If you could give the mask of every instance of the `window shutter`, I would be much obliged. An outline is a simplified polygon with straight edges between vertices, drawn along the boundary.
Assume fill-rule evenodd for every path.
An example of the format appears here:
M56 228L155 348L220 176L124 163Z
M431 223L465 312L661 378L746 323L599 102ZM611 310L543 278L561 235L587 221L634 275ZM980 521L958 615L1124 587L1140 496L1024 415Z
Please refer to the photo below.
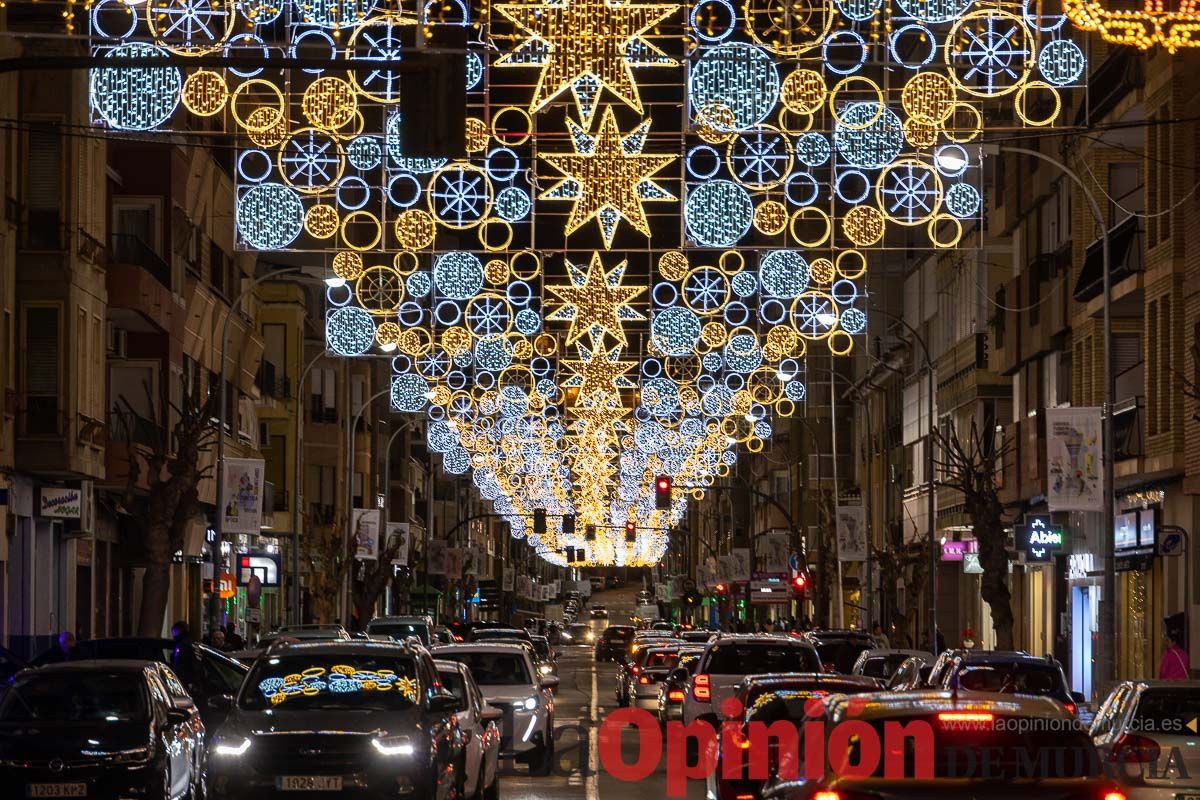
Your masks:
M57 396L59 389L59 345L58 312L57 308L27 308L26 313L26 329L25 390L27 395L36 396Z

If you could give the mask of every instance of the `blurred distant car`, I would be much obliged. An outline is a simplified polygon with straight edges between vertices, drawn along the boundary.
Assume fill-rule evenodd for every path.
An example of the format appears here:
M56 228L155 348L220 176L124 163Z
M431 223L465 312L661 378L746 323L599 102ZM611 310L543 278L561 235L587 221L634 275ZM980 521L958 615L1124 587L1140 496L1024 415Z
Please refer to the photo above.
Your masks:
M609 614L605 606L601 605L592 605L589 610L589 614L592 619L608 619Z
M657 708L658 700L658 683L667 677L678 659L679 647L667 644L661 645L655 644L642 650L627 664L618 668L616 680L615 694L618 705L645 708Z
M682 709L687 683L703 652L703 648L681 647L678 653L678 658L673 668L659 683L657 711L659 721L662 725L669 721L682 719Z
M633 626L619 625L610 625L600 634L596 637L594 655L596 661L623 661L628 645L633 641L636 630Z
M475 628L470 632L469 641L473 643L504 640L522 640L526 642L531 642L530 634L527 630L515 628Z
M599 576L593 576L589 578L590 587L593 593L603 591L605 587L605 582L603 578Z
M571 639L566 643L573 646L590 645L594 645L596 638L596 634L590 625L579 623L572 623L567 626L566 633Z
M883 679L888 680L908 658L917 657L931 664L934 659L932 653L917 650L897 649L875 649L862 652L851 670L851 674Z
M454 635L451 629L445 626L438 626L434 628L433 635L434 643L449 644L455 641Z
M558 675L557 657L546 636L532 635L530 639L537 658L539 675Z
M706 643L716 635L714 632L706 630L688 630L681 632L680 637L684 642L702 644Z
M433 622L431 616L383 616L374 618L367 623L366 632L371 636L388 636L397 641L401 641L411 636L415 636L419 638L424 646L429 647L433 638Z
M1104 761L1122 766L1113 773L1130 800L1189 800L1200 797L1200 749L1196 745L1197 735L1195 731L1200 714L1200 681L1155 681L1125 681L1117 685L1102 704L1091 725L1090 734Z

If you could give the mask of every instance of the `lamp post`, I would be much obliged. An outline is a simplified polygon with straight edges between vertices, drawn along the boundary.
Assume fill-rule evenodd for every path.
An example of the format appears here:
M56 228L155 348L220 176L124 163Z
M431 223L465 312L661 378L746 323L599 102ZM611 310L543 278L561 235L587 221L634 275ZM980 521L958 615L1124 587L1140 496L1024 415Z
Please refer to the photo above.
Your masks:
M377 399L390 392L390 382L384 388L372 395L363 402L347 428L346 461L345 475L346 489L345 501L346 517L342 541L342 552L348 556L352 537L353 517L352 511L353 499L353 477L355 453L355 432L366 409ZM343 576L340 594L340 611L343 624L348 624L352 610L350 593L352 564L348 564ZM349 384L349 372L347 368L347 387Z
M223 502L225 422L228 413L226 388L227 376L227 348L230 324L242 301L262 283L279 277L303 272L304 267L287 267L255 277L231 302L223 320L220 347L218 422L216 449L216 492L215 497L217 508L211 557L213 571L209 615L209 633L215 631L220 622L220 584L221 552L224 539L224 509Z
M390 519L391 504L390 499L390 455L391 449L398 435L406 430L420 418L412 417L396 428L392 433L385 448L384 471L384 504L382 524L385 532ZM391 589L387 595L389 609L390 607Z
M1103 337L1105 356L1104 409L1103 417L1104 483L1103 538L1101 549L1103 569L1102 605L1100 611L1100 682L1103 687L1116 679L1115 637L1116 629L1116 584L1114 568L1114 520L1115 500L1113 417L1115 393L1114 357L1112 335L1112 305L1109 228L1095 195L1078 174L1057 158L1033 149L1008 145L988 144L983 146L986 154L1010 153L1028 156L1053 166L1074 183L1085 196L1094 219L1101 231L1102 251Z
M302 481L302 468L303 415L305 410L302 400L303 387L312 369L318 361L326 356L326 351L322 350L309 361L302 371L297 383L296 390L294 427L293 478L293 494L291 508L292 534L292 585L290 622L298 625L301 621L301 602L299 582L300 567L299 546L300 539L299 522L299 509Z

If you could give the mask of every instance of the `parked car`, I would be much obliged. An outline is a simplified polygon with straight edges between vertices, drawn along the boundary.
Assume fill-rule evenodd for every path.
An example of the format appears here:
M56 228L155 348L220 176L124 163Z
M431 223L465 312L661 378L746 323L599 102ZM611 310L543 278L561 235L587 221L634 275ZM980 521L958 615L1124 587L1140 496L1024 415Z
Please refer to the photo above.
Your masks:
M542 776L549 774L554 760L553 716L554 702L552 690L558 686L559 678L550 675L538 676L533 660L525 647L517 644L493 643L472 643L439 647L433 652L438 659L458 661L469 668L486 702L502 710L501 739L501 758L513 757L528 764L531 775Z
M456 713L459 728L466 737L463 789L464 798L480 798L484 800L499 800L498 756L500 748L500 733L497 723L502 719L502 712L485 701L468 668L459 662L439 659L434 662L444 688L456 697L458 702Z
M898 649L874 649L862 652L851 670L851 674L883 679L888 680L906 660L912 657L918 657L929 663L934 660L932 653L918 650Z
M784 672L822 672L823 666L815 648L807 642L789 637L757 634L722 634L709 643L688 684L682 715L683 723L688 724L697 719L704 719L714 723L721 718L719 712L722 701L736 693L744 677L748 675Z
M888 681L886 688L893 691L908 691L925 688L929 679L932 664L919 655L907 659L899 666Z
M1082 696L1071 692L1060 663L1049 657L1043 658L1011 651L964 651L951 660L945 672L942 688L947 689L1047 697L1060 703L1072 714L1076 713L1078 704L1084 702Z
M425 646L429 647L433 640L433 619L429 616L383 616L374 618L367 623L366 631L371 637L388 636L397 641L401 641L410 636L417 636Z
M78 642L72 650L71 661L104 659L110 660L153 661L170 666L195 703L208 730L214 731L224 720L232 698L238 692L249 669L248 665L222 652L203 644L192 642L187 645L187 653L179 652L176 643L170 639L143 637L92 639ZM51 650L34 660L37 665L54 656L56 650Z
M455 639L452 631L449 627L443 626L435 626L433 633L433 642L436 644L447 644L454 643Z
M669 721L682 719L682 710L687 684L704 651L703 648L682 647L679 651L679 657L672 669L659 683L657 706L658 718L661 725Z
M596 662L607 661L623 661L628 646L633 640L636 630L633 626L619 625L614 626L610 625L603 633L596 637L594 655Z
M5 796L14 798L139 797L155 800L202 797L205 759L205 728L195 704L171 669L156 661L114 660L79 660L20 671L0 700L0 782Z
M1124 800L1125 796L1102 772L1091 741L1076 719L1055 702L1045 698L926 690L918 692L893 693L885 692L827 698L815 718L824 723L826 753L831 735L838 736L839 725L850 720L867 725L884 741L886 728L925 723L932 739L918 752L910 739L903 759L891 760L895 774L886 774L887 759L880 758L876 770L866 777L840 777L826 760L822 779L776 780L762 795L768 800L848 800L867 797L876 800L996 798L1031 796L1078 800ZM921 758L929 758L933 776L914 781L914 768ZM809 772L813 766L804 763L801 774ZM1043 752L1055 752L1055 757L1041 758Z
M656 643L639 651L631 661L617 669L615 692L616 699L619 706L631 706L646 708L657 708L658 698L658 683L670 673L678 659L679 645L660 645Z
M864 631L850 630L819 630L809 632L804 636L816 649L821 659L825 671L849 675L862 652L875 649L875 639Z
M356 792L380 797L407 794L432 800L446 800L460 794L464 778L464 737L456 722L458 700L442 687L428 649L408 642L338 641L284 645L254 663L229 717L213 741L209 763L209 793L214 800L260 798L280 792Z
M1103 760L1121 766L1112 773L1130 800L1189 800L1200 795L1200 749L1196 745L1197 735L1195 729L1200 718L1200 681L1155 681L1125 681L1117 685L1101 705L1091 725L1090 734Z
M735 695L742 706L741 729L734 738L740 749L752 742L749 736L751 723L771 724L782 721L798 725L802 723L810 700L833 695L849 695L878 691L881 687L880 680L861 676L834 675L818 673L783 673L745 676ZM750 778L748 760L743 759L740 773L724 764L724 742L718 741L716 768L707 776L707 796L719 800L735 800L749 796L758 798L771 779ZM772 773L779 767L779 741L766 741L768 770Z

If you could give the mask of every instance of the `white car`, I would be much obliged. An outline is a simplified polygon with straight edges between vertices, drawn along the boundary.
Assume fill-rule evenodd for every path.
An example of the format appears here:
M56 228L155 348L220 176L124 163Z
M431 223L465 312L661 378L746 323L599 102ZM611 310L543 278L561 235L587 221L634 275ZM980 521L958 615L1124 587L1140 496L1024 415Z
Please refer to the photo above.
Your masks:
M1196 728L1200 726L1200 681L1150 681L1125 681L1117 685L1102 704L1092 723L1090 733L1102 760L1121 767L1111 771L1130 800L1187 800L1200 797L1200 750Z
M502 712L485 701L468 668L460 662L439 659L434 662L443 686L459 700L459 709L456 715L459 727L466 737L464 778L461 789L464 797L485 800L499 800L498 760L500 748L500 732L497 726L502 717Z
M882 679L888 681L906 660L913 657L922 658L927 663L932 664L935 659L932 653L919 650L887 648L862 651L854 665L851 674Z
M517 644L480 644L443 645L432 652L436 659L457 661L468 667L485 701L502 711L500 757L513 757L528 764L531 775L549 775L554 759L553 719L554 705L552 690L558 686L560 680L552 675L540 675L527 647Z
M722 634L709 643L692 675L688 678L682 712L682 721L687 725L700 718L715 724L720 718L719 709L726 698L735 695L745 675L790 672L814 673L823 671L817 651L811 644L791 637L765 634L732 635Z

